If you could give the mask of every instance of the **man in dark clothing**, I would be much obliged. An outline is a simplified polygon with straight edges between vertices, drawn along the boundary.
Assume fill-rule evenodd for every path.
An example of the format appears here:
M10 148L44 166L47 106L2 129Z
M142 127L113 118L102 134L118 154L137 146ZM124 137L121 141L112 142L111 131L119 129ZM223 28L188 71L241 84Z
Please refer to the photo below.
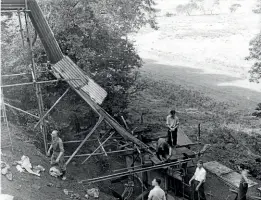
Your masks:
M156 154L159 159L160 160L164 161L168 160L171 156L172 152L172 150L170 146L166 141L164 138L159 138L156 151Z

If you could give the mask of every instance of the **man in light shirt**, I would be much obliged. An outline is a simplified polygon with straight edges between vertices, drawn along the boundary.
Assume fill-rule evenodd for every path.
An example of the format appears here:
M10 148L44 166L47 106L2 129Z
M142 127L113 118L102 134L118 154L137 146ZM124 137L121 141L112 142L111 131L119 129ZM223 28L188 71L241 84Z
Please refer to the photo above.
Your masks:
M204 184L206 180L206 171L203 167L203 161L201 160L199 160L197 164L197 167L195 172L192 178L190 179L189 183L190 187L192 184L192 200L197 199L202 200L206 200L206 197L204 191Z
M179 124L179 119L176 115L176 111L175 110L171 110L170 113L171 114L167 116L166 121L166 125L168 128L168 142L171 147L175 147L177 144L177 135Z
M165 192L160 188L161 180L162 179L155 178L154 180L153 178L152 184L154 187L150 192L148 196L148 200L166 200Z

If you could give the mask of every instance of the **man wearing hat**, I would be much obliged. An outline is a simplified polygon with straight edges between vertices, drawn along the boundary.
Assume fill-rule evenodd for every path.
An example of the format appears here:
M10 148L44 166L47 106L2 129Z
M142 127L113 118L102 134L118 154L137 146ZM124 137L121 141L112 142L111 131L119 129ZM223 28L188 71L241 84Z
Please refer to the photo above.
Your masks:
M192 186L192 199L206 200L206 197L204 191L204 184L206 180L206 171L203 167L203 161L201 160L200 159L197 163L197 167L195 172L192 178L190 179L189 184L191 186Z
M64 161L64 149L62 140L58 136L58 132L59 131L55 130L51 133L52 140L51 145L47 153L47 156L50 156L51 149L53 149L53 152L51 158L51 165L58 165L60 169L62 174L61 176L62 180L66 180L66 176L65 175L66 171L66 167Z

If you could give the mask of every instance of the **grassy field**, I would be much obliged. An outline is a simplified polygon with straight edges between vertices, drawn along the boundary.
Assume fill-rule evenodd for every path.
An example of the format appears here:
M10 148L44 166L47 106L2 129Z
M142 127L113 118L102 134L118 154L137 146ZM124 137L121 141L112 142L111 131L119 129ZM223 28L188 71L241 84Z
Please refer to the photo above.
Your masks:
M130 108L134 111L145 112L145 123L153 125L155 133L165 131L165 118L171 108L176 108L181 122L181 129L195 141L198 123L202 125L202 142L212 144L211 150L203 159L210 160L216 160L234 169L238 163L245 162L252 167L252 175L260 178L260 163L255 162L256 155L261 155L260 147L261 143L261 129L260 124L261 120L250 115L261 98L261 85L248 82L248 71L253 63L245 60L248 55L249 42L260 30L259 16L252 13L253 1L221 1L220 8L216 10L215 15L196 15L191 16L181 15L176 15L175 8L182 1L163 1L159 0L157 5L160 10L157 17L159 29L155 30L146 27L133 37L136 42L137 49L145 63L142 73L142 78L148 83L149 87L132 99ZM238 11L233 14L229 13L229 5L240 2L242 6ZM134 114L132 121L138 120L139 116Z
M175 9L177 5L187 3L183 1L167 1L157 0L157 8L160 10L157 15L157 19L159 30L153 30L147 26L132 37L136 42L137 49L142 58L154 60L161 64L186 66L192 68L202 69L203 73L220 74L224 74L235 77L242 78L241 82L237 81L235 84L255 90L260 90L260 85L250 84L244 80L248 78L248 71L253 63L245 60L249 53L249 42L260 30L260 17L252 12L255 1L228 1L220 0L220 6L215 10L213 15L203 15L196 12L194 16L180 15L176 14ZM243 6L234 13L229 13L229 7L234 3L239 3Z
M176 108L180 119L181 126L181 130L187 134L193 141L196 141L198 123L200 123L202 128L201 139L202 143L208 143L212 145L211 149L204 159L209 160L216 160L221 162L234 169L238 163L245 162L253 167L253 175L261 178L259 172L260 164L255 162L255 155L261 155L260 147L261 143L260 126L260 120L256 118L251 117L248 113L244 113L236 109L236 104L225 102L218 102L197 91L191 90L180 85L171 84L165 81L157 81L150 77L144 77L149 86L146 90L142 92L132 99L132 104L130 105L131 113L144 112L144 123L153 126L153 132L154 134L166 132L165 123L166 116L171 108ZM132 116L131 121L139 121L139 115L137 114Z

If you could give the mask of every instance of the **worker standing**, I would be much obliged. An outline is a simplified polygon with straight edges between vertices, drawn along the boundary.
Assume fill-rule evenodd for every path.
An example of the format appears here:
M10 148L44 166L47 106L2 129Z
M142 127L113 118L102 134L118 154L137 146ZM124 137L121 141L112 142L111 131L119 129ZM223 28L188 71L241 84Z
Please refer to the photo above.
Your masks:
M168 128L168 142L171 147L176 147L177 143L177 135L179 124L179 119L176 115L176 111L175 110L171 110L170 113L171 114L167 116L166 120L166 124Z
M244 165L240 165L239 168L241 172L241 179L240 181L238 193L235 199L236 200L245 200L247 199L246 196L248 189L248 175L249 171Z
M161 181L162 180L158 178L154 178L152 182L152 186L154 186L154 187L150 192L148 196L148 200L166 200L166 198L164 190L160 188Z
M201 160L200 159L197 163L197 167L195 172L192 178L190 179L189 184L191 187L192 185L192 198L190 199L194 200L198 199L199 200L206 200L206 198L204 190L204 184L206 180L206 171L203 167L203 161Z
M62 174L61 176L62 180L66 180L66 175L65 177L66 171L66 167L64 161L64 150L63 143L60 137L58 137L58 131L54 130L51 134L52 140L51 145L47 153L47 156L50 156L51 149L53 149L53 152L51 158L51 165L53 165L58 164L58 165L60 169Z

